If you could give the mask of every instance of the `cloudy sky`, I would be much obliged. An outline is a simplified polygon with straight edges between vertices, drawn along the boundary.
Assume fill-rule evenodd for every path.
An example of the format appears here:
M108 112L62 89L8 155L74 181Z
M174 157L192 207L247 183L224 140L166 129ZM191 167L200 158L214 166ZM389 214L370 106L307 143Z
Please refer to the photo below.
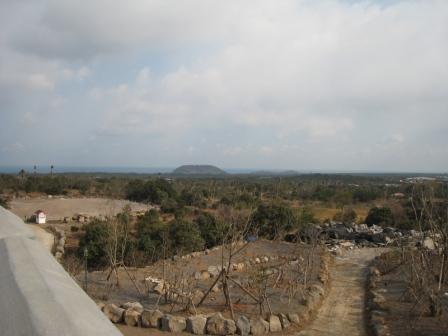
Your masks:
M314 170L421 171L448 171L448 0L368 0L364 1L346 0L88 0L0 0L0 165L33 165L165 167L188 163L209 163L224 167Z

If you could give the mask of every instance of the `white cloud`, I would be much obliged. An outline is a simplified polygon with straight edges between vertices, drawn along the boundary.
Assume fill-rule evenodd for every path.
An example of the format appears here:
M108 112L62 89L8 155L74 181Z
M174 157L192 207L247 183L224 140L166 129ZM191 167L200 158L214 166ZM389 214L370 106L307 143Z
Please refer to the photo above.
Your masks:
M54 82L44 74L38 73L33 73L35 74L31 74L26 78L26 82L32 89L43 90L52 90L54 87Z
M122 138L159 139L158 148L181 148L172 156L184 153L212 157L218 155L208 143L220 143L219 153L229 159L230 165L249 164L275 164L267 160L257 162L256 157L276 156L275 165L342 166L349 162L358 163L357 156L368 152L368 158L358 164L368 166L370 158L390 165L398 150L402 156L395 166L408 166L412 150L433 147L428 164L448 163L448 154L439 147L448 140L446 135L448 96L448 2L440 0L378 2L374 1L240 0L221 1L207 0L176 1L156 0L135 0L131 4L116 0L94 0L81 5L76 0L50 0L13 7L27 18L20 25L5 17L7 29L0 36L0 85L54 92L47 102L64 101L57 108L67 109L70 104L69 93L63 92L61 98L55 94L70 80L84 88L71 101L92 110L91 124L97 135L118 136ZM202 142L205 133L209 141Z

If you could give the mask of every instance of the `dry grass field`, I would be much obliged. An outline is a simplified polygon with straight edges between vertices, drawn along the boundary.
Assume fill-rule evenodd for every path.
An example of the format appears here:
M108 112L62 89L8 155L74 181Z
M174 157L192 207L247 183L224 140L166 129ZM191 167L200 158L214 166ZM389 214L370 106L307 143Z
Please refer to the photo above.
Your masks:
M125 205L130 204L132 211L145 211L149 209L149 205L122 200L114 200L102 198L62 198L64 197L52 198L40 197L38 198L25 198L15 199L10 202L11 211L23 219L25 216L30 217L37 210L43 210L47 215L47 220L60 220L66 217L70 217L76 214L84 214L90 216L110 215L115 214L121 211Z

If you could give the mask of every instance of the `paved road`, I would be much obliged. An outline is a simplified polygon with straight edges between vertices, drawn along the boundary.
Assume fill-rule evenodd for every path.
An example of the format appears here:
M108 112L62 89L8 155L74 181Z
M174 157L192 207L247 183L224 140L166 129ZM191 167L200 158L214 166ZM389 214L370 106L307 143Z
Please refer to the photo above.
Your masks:
M307 329L299 333L300 336L329 336L333 335L342 336L366 336L366 328L364 319L365 295L365 285L369 262L376 256L384 252L378 249L366 249L349 250L341 257L337 257L334 264L331 269L331 274L332 280L330 292L319 311L316 318Z
M38 224L29 224L29 225L36 237L39 242L44 245L44 246L47 250L51 252L54 242L54 237L53 235L37 225Z

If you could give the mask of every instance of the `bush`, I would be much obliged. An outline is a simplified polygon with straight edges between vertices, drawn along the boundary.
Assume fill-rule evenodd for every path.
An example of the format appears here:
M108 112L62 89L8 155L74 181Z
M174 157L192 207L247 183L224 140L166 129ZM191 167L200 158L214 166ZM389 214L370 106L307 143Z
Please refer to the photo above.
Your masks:
M167 239L168 238L166 225L164 225L161 221L158 213L155 209L151 209L142 216L137 222L137 248L142 251L147 255L153 253L156 249L160 248Z
M141 202L148 202L156 204L161 204L163 200L170 198L176 199L177 195L173 187L170 183L163 179L157 179L145 182L141 180L134 180L128 183L126 190L127 199L134 201Z
M199 215L195 221L201 233L201 235L205 243L205 247L210 248L221 244L225 233L228 227L224 222L218 220L211 214L204 212Z
M79 227L72 225L70 228L71 232L78 232L79 231Z
M183 219L175 219L170 223L169 228L169 234L172 246L172 250L178 253L189 253L189 252L202 250L204 246L204 242L197 224L187 220Z
M291 208L282 204L272 204L266 205L262 204L256 210L251 219L253 228L257 230L260 236L270 239L274 239L281 238L284 234L293 229L298 227L298 222Z
M174 213L179 209L179 205L178 204L174 199L168 198L169 199L164 199L161 203L161 211L163 211L165 213L169 213L173 214Z
M371 209L370 209L368 214L365 220L366 224L370 226L375 225L380 225L384 227L391 226L395 225L395 221L394 216L390 208L386 207L375 207Z
M81 238L78 249L77 253L79 258L84 258L84 249L87 248L88 254L87 260L89 265L93 267L104 266L107 262L106 248L107 240L109 232L108 233L107 223L99 220L95 220L85 226L85 235Z
M339 212L334 215L333 220L341 222L345 224L349 224L355 222L357 217L357 215L355 211L353 209L349 208L350 209L345 209Z

